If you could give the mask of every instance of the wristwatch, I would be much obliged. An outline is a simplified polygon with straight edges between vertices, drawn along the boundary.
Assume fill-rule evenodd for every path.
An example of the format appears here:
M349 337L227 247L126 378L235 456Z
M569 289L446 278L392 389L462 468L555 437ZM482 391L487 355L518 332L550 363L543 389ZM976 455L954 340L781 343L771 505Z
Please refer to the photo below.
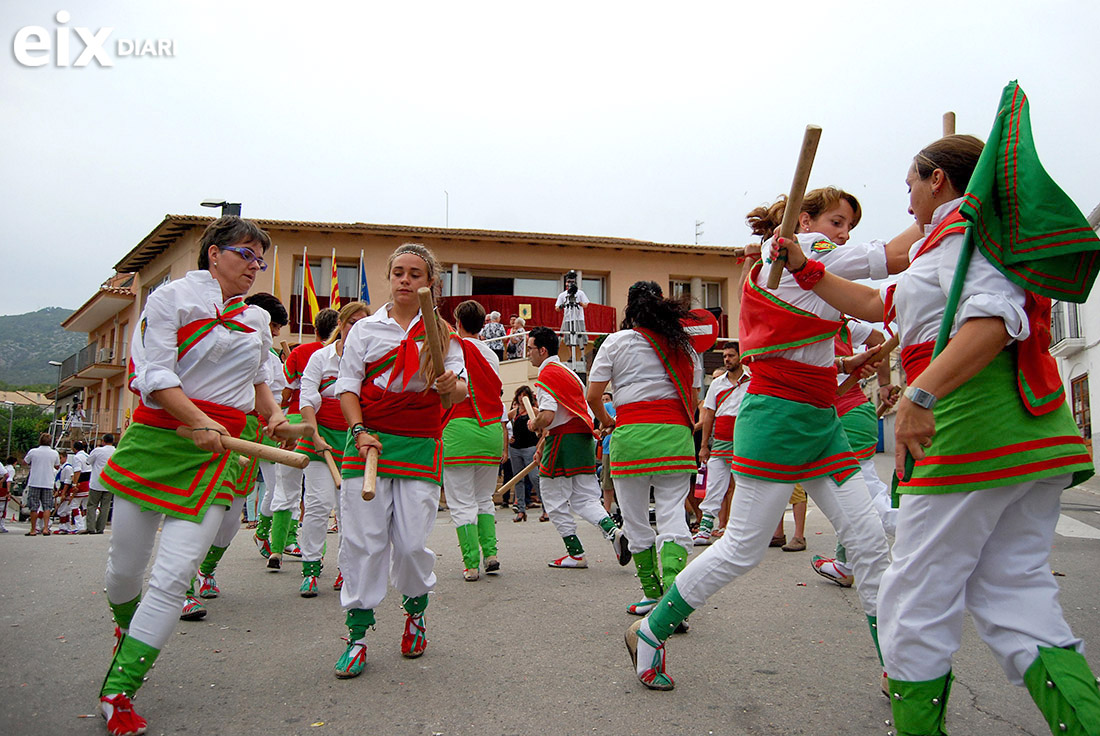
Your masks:
M903 394L906 398L919 407L930 410L934 407L938 400L936 396L929 392L913 386L909 386L905 390Z
M355 424L351 429L352 437L357 440L358 436L363 433L368 432L367 428L362 424Z

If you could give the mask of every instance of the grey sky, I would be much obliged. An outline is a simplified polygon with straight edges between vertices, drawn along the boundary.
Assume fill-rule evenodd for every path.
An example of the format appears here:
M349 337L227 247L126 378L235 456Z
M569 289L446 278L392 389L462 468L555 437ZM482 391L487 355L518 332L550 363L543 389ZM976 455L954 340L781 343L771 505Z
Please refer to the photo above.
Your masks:
M816 122L824 130L810 185L836 184L858 195L866 213L853 238L889 237L909 224L904 174L913 153L939 135L943 111L956 111L959 132L987 135L1003 85L1016 78L1029 96L1038 151L1049 172L1086 213L1100 201L1097 80L1100 7L1094 2L788 2L778 3L304 2L121 2L5 0L0 7L3 40L0 133L5 175L0 183L0 240L4 254L0 314L15 314L50 306L79 307L112 272L110 267L167 213L211 214L197 203L213 195L242 202L247 217L442 226L450 192L450 225L693 242L695 220L704 220L702 243L748 243L745 212L787 190L804 125ZM16 61L12 40L24 25L56 29L56 11L68 10L72 59L85 47L74 29L114 27L105 46L114 67L24 67ZM175 57L117 57L118 39L171 39Z

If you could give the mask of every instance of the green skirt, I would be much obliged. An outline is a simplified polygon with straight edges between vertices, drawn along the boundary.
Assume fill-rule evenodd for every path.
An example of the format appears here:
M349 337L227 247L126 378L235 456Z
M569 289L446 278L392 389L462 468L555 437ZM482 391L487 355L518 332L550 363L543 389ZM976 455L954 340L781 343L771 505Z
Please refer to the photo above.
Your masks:
M912 478L898 483L897 494L933 494L981 490L1016 484L1064 474L1072 474L1071 486L1093 476L1093 464L1066 403L1052 412L1036 418L1027 411L1017 391L1014 359L1010 351L1002 351L991 363L972 379L938 401L933 411L936 433L924 459L915 463Z
M731 464L733 473L763 480L790 484L815 478L829 476L838 484L842 484L860 469L834 407L818 408L808 404L765 395L747 394L742 402L734 432L734 454Z
M503 451L503 431L499 422L486 426L481 426L475 419L468 417L452 419L443 429L444 465L485 465L496 466L500 464Z
M236 453L228 452L217 455L201 450L189 439L181 437L174 431L135 423L126 430L101 476L102 482L113 492L142 508L198 523L212 504L229 506L232 501L235 483L240 472Z
M640 423L616 427L610 439L611 477L685 473L689 474L696 472L694 444L690 428L680 425Z
M552 478L582 475L586 473L595 475L596 469L594 437L589 433L551 434L545 442L539 466L540 476Z
M410 437L379 432L371 432L379 439L383 446L378 465L378 477L405 478L430 482L442 487L443 456L442 442L433 438ZM343 460L341 464L341 475L345 478L363 477L365 470L365 460L359 454L352 435L349 430L347 436Z

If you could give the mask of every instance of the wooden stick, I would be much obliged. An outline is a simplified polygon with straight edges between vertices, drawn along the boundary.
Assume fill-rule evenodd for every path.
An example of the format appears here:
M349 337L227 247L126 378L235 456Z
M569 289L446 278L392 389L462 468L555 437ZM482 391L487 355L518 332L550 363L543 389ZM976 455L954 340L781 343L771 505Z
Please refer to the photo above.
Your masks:
M881 418L893 407L883 402L878 408L876 412L877 417Z
M421 317L424 323L426 339L437 376L444 372L443 347L436 317L431 289L427 287L421 287L418 291L418 296L421 312ZM453 404L450 395L440 395L443 410L448 409Z
M311 437L315 434L313 426L307 423L292 424L282 425L280 431L276 432L279 439L299 439L305 437Z
M309 458L302 454L233 437L222 435L221 440L223 446L227 449L249 457L278 463L301 469L305 468L309 462ZM190 427L181 426L175 431L179 436L189 439L194 439Z
M336 489L340 490L342 483L341 473L339 468L336 464L331 449L325 449L323 452L326 464L334 482Z
M280 340L280 348L284 356L283 358L284 362L286 358L291 352L289 345L286 340Z
M521 403L528 417L528 423L534 421L536 415L530 400L528 396L524 395L521 398Z
M882 358L884 349L886 357L896 348L899 343L899 339L898 334L880 344L875 350L875 354L868 358L860 367L860 369L869 362L873 362ZM837 396L841 396L847 393L860 379L860 374L858 371L849 375L844 382L839 385L837 389Z
M537 466L539 460L533 460L529 465L524 468L516 475L496 489L494 495L502 494L510 490ZM535 454L538 455L543 446L543 440L539 440L537 445ZM524 396L523 399L528 398Z
M375 492L379 454L378 448L371 446L368 450L367 456L365 460L364 481L362 493L362 497L364 501L371 501L375 496Z
M780 228L780 236L785 239L793 239L804 195L822 131L820 127L815 125L807 125L789 194L785 206L784 215ZM784 267L784 262L777 258L773 258L766 287L772 290L778 288Z
M952 111L948 111L943 114L942 124L943 126L943 137L954 135L956 131L956 114Z

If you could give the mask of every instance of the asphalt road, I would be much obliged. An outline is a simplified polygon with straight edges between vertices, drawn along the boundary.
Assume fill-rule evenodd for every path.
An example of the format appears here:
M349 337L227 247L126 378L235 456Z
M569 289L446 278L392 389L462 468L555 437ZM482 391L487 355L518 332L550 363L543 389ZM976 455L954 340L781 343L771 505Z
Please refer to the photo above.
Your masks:
M343 649L343 615L328 566L318 599L299 598L300 566L290 562L279 575L268 572L243 529L217 571L222 597L210 602L206 620L180 623L134 703L154 734L307 735L462 734L886 734L889 705L877 688L880 672L854 590L841 589L811 572L810 556L831 553L835 538L823 516L811 505L806 552L770 550L759 569L728 586L691 617L691 632L670 640L668 666L678 686L669 693L648 692L634 679L622 635L633 619L624 608L639 596L632 565L620 569L598 531L582 522L580 535L589 551L589 570L550 570L545 562L564 553L551 524L512 523L510 512L497 513L502 575L464 583L456 538L447 513L441 513L431 537L440 579L428 610L428 650L419 660L403 660L398 649L403 619L396 591L380 606L364 675L349 681L335 680L331 668ZM98 688L110 658L113 628L103 594L103 573L110 535L23 537L26 526L7 522L13 533L0 536L0 734L105 734L96 710ZM949 709L948 727L953 734L1039 735L1049 733L1025 690L1011 686L968 620ZM1100 592L1096 572L1100 541L1100 488L1067 490L1053 555L1067 620L1090 645L1093 670L1100 673Z

